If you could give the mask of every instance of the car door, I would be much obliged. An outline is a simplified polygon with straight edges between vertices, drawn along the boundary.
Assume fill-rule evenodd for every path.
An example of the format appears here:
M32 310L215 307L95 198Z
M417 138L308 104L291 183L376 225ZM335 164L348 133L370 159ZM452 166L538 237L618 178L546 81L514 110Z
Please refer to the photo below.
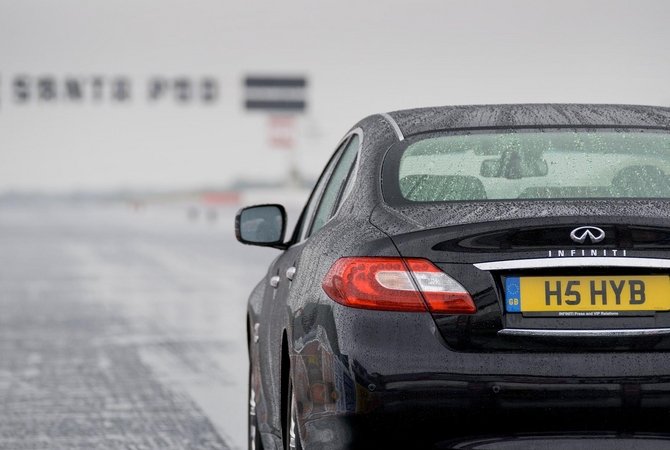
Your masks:
M324 194L329 191L331 177L351 139L347 137L342 142L325 168L304 209L291 239L292 245L274 261L264 281L268 284L265 290L258 331L261 377L263 392L275 401L265 403L272 406L272 411L259 411L262 419L263 412L267 414L269 424L277 430L281 430L281 418L280 405L281 391L282 339L284 330L289 320L289 313L287 309L287 299L290 293L294 278L300 274L299 268L300 255L311 234L318 230L319 226L314 224L314 219L324 207Z

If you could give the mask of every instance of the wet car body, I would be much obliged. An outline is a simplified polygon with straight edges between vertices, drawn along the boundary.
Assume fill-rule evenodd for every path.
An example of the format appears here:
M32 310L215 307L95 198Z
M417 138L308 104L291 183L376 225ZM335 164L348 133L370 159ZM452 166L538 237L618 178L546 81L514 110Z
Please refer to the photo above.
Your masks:
M447 135L504 134L571 131L669 133L670 109L639 106L595 105L495 105L417 109L370 116L354 126L341 142L316 187L290 239L273 245L283 250L249 298L248 329L251 370L251 446L268 449L295 448L318 449L379 448L407 443L418 449L454 439L515 434L600 432L631 437L636 433L664 434L670 427L670 311L609 311L521 313L506 305L515 282L530 277L552 283L578 276L593 283L611 283L622 292L630 290L631 303L640 300L635 280L670 274L670 199L621 197L526 198L528 187L519 199L409 200L398 180L398 161L415 142ZM324 280L341 258L427 259L468 291L476 311L466 314L419 311L376 310L342 305L324 290ZM570 237L579 227L593 227L583 244ZM338 163L350 148L344 175L337 175ZM327 192L336 176L335 195ZM605 237L594 243L598 229ZM568 192L590 190L570 186ZM551 172L551 154L546 156Z

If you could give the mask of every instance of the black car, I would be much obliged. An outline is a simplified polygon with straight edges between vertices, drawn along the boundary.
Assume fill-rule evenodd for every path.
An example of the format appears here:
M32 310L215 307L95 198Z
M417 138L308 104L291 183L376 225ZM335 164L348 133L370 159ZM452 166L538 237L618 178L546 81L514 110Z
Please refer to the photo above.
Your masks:
M274 247L283 250L249 298L247 321L250 362L249 432L251 449L436 448L497 448L468 446L482 436L491 442L541 442L567 437L596 448L598 442L614 439L665 442L670 429L670 108L616 105L531 104L446 107L399 111L367 117L346 133L323 172L289 239L285 240L286 212L280 204L242 208L236 219L236 235L242 243Z

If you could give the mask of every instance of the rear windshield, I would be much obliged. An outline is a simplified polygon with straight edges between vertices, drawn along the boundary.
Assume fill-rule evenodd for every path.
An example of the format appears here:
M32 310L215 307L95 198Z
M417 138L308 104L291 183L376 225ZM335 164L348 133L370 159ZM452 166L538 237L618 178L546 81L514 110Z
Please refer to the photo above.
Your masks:
M670 198L670 133L645 130L635 131L525 131L520 132L493 133L438 136L415 141L388 162L393 167L383 175L393 177L391 197L410 202L431 202L524 199L617 198Z

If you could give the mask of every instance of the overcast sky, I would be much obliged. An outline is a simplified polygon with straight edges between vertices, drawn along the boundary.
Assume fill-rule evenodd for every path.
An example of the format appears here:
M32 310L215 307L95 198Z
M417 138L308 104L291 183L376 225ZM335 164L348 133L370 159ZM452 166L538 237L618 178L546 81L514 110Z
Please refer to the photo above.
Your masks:
M365 115L411 107L456 104L519 102L584 102L670 105L670 3L666 0L642 1L443 0L404 2L384 0L317 2L310 0L283 0L279 2L200 0L178 1L0 0L0 190L51 190L141 188L171 189L224 186L239 178L282 179L291 163L307 176L315 178L342 135ZM294 124L294 150L271 149L268 143L271 130L266 113L245 113L243 81L247 74L308 76L308 110ZM155 76L169 80L185 77L195 85L206 76L219 81L219 99L207 104L196 98L182 106L168 94L153 103L147 99L148 82ZM106 83L102 101L93 100L91 80L98 75L108 83L120 76L131 81L130 101L120 102L112 100ZM50 102L35 99L40 78L54 78L58 97ZM82 101L64 99L64 82L71 78L84 80ZM29 98L18 102L14 85L18 76L30 81Z

